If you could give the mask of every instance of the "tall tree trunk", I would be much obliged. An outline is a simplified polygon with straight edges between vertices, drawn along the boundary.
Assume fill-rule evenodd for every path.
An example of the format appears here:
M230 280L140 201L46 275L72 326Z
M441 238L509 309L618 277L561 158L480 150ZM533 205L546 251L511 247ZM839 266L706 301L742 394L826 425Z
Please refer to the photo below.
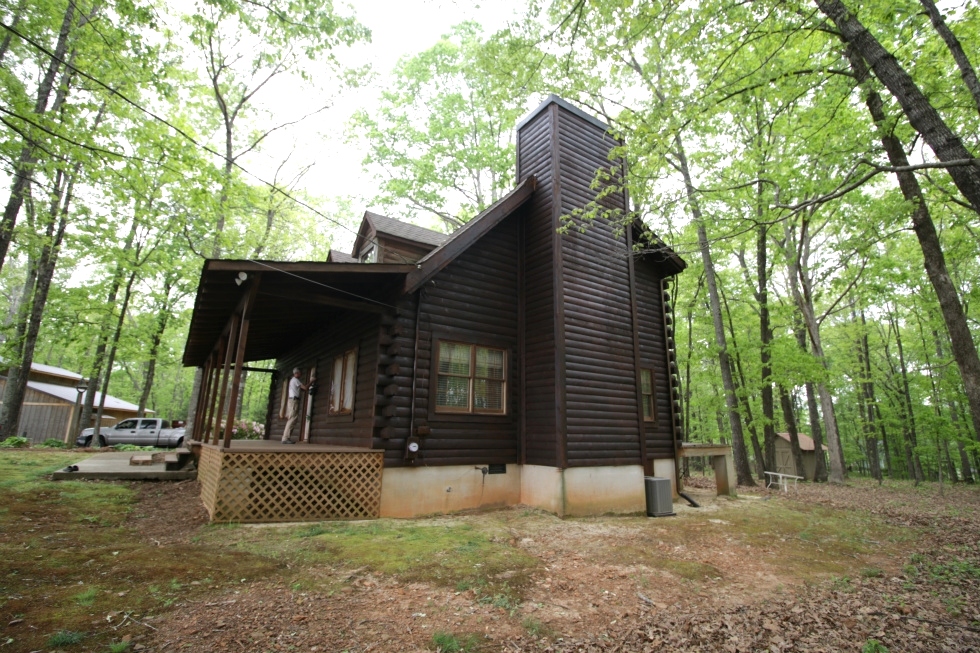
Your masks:
M940 114L891 52L885 49L876 38L844 4L841 0L814 0L817 7L834 22L843 37L869 65L876 76L900 104L909 123L923 138L941 162L953 164L946 168L954 183L976 212L980 212L980 167L962 164L974 159L973 155L942 118Z
M105 372L101 386L101 395L95 418L95 433L100 433L102 419L113 365L124 322L132 292L132 287L138 274L134 269L130 274L124 291L122 304L108 354Z
M160 343L167 326L170 314L170 294L176 281L174 273L168 273L164 280L163 293L163 304L158 309L156 328L151 338L151 345L148 357L147 370L138 406L138 415L143 416L152 389Z
M764 484L766 479L765 475L766 467L753 415L745 376L741 361L733 322L727 298L722 288L719 288L724 310L728 320L729 333L732 347L735 353L732 358L734 366L742 392L737 392L741 409L745 419L752 447L757 476Z
M900 330L896 316L891 312L889 316L896 338L896 345L898 350L902 387L901 401L905 415L905 426L907 454L912 466L912 474L917 485L924 480L923 471L919 454L916 448L918 446L915 419L908 378L908 373Z
M14 11L13 16L10 22L10 27L16 29L19 25L21 19L26 8L27 0L19 0L17 7ZM2 42L0 42L0 66L2 66L3 61L9 49L13 35L12 31L8 30Z
M799 431L791 397L785 387L779 384L780 401L784 420L790 437L790 446L796 475L806 478L805 467L803 459L802 452L799 442Z
M980 111L980 83L974 68L959 41L948 26L933 0L920 0L934 27L945 43L959 69L964 82L971 94L979 113Z
M14 177L10 192L0 224L0 270L2 270L12 237L15 225L33 176L33 168L36 161L36 144L28 140L23 146L18 159L13 166ZM66 8L53 54L48 60L48 66L39 84L33 113L38 116L44 115L49 109L49 102L55 81L67 53L69 39L75 19L75 2L69 2ZM51 109L56 112L67 95L69 79L73 71L66 70L62 76L63 83L58 86L65 91L60 102L56 99L55 105Z
M949 334L954 359L959 370L969 405L975 431L980 433L980 358L956 287L949 275L942 246L924 195L914 173L910 172L900 172L896 174L903 197L912 204L912 224L922 252L925 270L938 300L946 328ZM882 98L868 83L868 73L866 63L850 48L847 54L857 80L865 89L867 107L879 133L879 137L891 165L895 167L907 167L909 162L901 142L888 127L889 123Z
M89 376L88 388L83 404L79 424L80 429L86 428L91 422L92 416L95 411L95 398L102 383L102 373L111 334L111 320L105 319L100 329L99 338L92 360L93 361ZM117 262L106 303L110 316L115 308L119 290L125 273L123 262L121 260ZM133 219L122 250L122 257L128 256L131 252L140 223L139 218L142 208L142 202L138 198L135 204ZM98 443L93 439L93 447Z
M16 379L9 379L4 394L4 402L0 410L0 438L5 438L11 433L15 434L20 417L41 322L67 224L70 204L73 198L74 178L81 165L76 163L73 172L66 176L59 173L50 213L50 219L46 241L38 261L37 280L21 353L21 361ZM62 200L60 187L64 186L64 199Z
M863 308L860 315L862 329L858 344L858 356L861 367L860 398L860 403L866 446L868 462L872 476L880 484L883 480L877 446L875 416L875 404L874 393L870 362L870 352L865 314Z
M679 134L675 134L674 141L679 167L684 180L689 208L697 225L698 243L701 254L715 334L716 345L719 350L719 361L724 389L729 423L731 429L734 463L738 485L755 486L749 466L742 427L738 410L737 400L730 359L728 351L714 266L710 251L704 219L691 177L682 141Z
M760 219L757 235L757 266L758 286L757 299L759 307L760 327L760 350L764 444L764 460L765 468L772 471L776 470L775 449L776 432L775 427L775 412L770 348L773 338L773 332L770 322L768 299L768 226ZM761 196L763 183L759 182L757 195ZM760 196L758 213L761 219L762 204Z
M800 312L815 357L824 369L829 370L829 365L822 347L819 326L814 309L809 277L807 273L806 263L798 250L789 255L790 281L791 290ZM826 384L821 381L816 386L826 431L830 462L829 482L837 484L844 483L844 463L832 398ZM809 237L806 219L802 226L800 236L800 249ZM823 454L816 446L815 438L815 453L819 459ZM787 233L787 244L793 243L794 239Z

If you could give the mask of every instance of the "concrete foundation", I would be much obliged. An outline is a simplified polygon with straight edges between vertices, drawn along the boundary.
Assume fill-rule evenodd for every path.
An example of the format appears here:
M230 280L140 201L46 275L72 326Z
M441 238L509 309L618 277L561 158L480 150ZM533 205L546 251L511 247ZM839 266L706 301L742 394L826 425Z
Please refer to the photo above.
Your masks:
M669 459L665 460L653 460L653 477L669 478L671 481L672 495L675 499L679 496L677 492L676 466L674 459Z
M485 474L481 471L487 465L460 465L458 466L422 467L415 468L405 467L385 469L383 473L380 513L382 517L398 517L403 518L481 508L501 507L520 503L521 489L521 473L519 465L508 465L504 474Z
M383 473L380 516L403 518L473 509L499 507L522 504L542 509L563 516L580 516L613 513L636 513L645 511L645 501L642 466L591 467L565 469L531 465L507 465L504 474L482 474L483 465L462 465L458 466L385 469ZM670 465L671 473L662 475L673 478L673 461L663 461Z

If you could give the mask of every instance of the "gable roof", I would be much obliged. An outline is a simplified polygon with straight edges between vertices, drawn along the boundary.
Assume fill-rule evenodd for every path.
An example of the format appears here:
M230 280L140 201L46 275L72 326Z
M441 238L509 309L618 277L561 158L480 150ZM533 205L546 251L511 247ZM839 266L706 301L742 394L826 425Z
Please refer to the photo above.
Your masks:
M359 261L352 256L339 250L331 249L328 254L327 261L329 263L355 263Z
M51 376L64 378L77 381L81 380L83 377L82 375L63 368L32 362L30 371Z
M370 231L380 234L410 242L435 247L441 245L450 237L446 234L371 212L366 210L351 253L354 259L362 249Z
M72 404L76 402L78 398L78 393L75 387L71 386L66 386L34 381L28 381L27 386L32 389L52 396ZM119 399L110 395L106 395L104 405L106 409L120 411L130 411L135 414L138 410L138 406L129 402ZM101 393L96 391L94 400L96 405L101 401ZM155 412L148 409L144 412L150 413Z
M800 447L802 451L814 451L814 440L804 433L798 433L798 439ZM789 433L777 433L777 436L787 442L790 442L790 438ZM823 451L828 451L828 447L826 445L822 445Z
M688 264L638 217L633 221L634 235L634 245L642 239L650 243L648 247L635 254L641 258L648 258L656 263L663 264L672 270L672 274L677 274L685 270Z
M537 183L535 176L528 176L517 187L453 233L445 243L430 252L416 263L416 268L407 274L404 292L408 294L412 293L423 285L484 235L528 200L536 189Z

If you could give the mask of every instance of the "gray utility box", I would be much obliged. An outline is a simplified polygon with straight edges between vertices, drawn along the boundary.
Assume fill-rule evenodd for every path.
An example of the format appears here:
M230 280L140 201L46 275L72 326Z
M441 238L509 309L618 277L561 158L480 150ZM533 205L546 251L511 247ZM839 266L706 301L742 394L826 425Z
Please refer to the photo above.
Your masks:
M669 478L655 477L644 477L646 501L646 506L647 516L654 517L670 516L675 515L673 508L671 480Z

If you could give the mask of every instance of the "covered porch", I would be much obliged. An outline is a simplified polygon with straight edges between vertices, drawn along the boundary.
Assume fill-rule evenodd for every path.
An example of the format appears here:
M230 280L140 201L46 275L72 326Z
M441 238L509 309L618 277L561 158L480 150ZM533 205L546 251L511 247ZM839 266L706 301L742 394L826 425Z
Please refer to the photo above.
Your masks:
M233 440L234 424L243 372L270 374L270 386L277 382L275 370L246 366L248 362L275 359L329 322L351 312L381 315L387 310L386 295L402 285L406 272L414 266L376 264L370 266L327 263L280 263L211 260L204 264L183 363L201 368L200 385L196 388L188 423L190 445L197 459L203 501L212 522L276 522L374 518L379 517L383 453L377 450L315 443L314 433L300 431L305 439L314 439L313 443L282 444L279 440ZM268 433L272 407L270 402L266 423Z

